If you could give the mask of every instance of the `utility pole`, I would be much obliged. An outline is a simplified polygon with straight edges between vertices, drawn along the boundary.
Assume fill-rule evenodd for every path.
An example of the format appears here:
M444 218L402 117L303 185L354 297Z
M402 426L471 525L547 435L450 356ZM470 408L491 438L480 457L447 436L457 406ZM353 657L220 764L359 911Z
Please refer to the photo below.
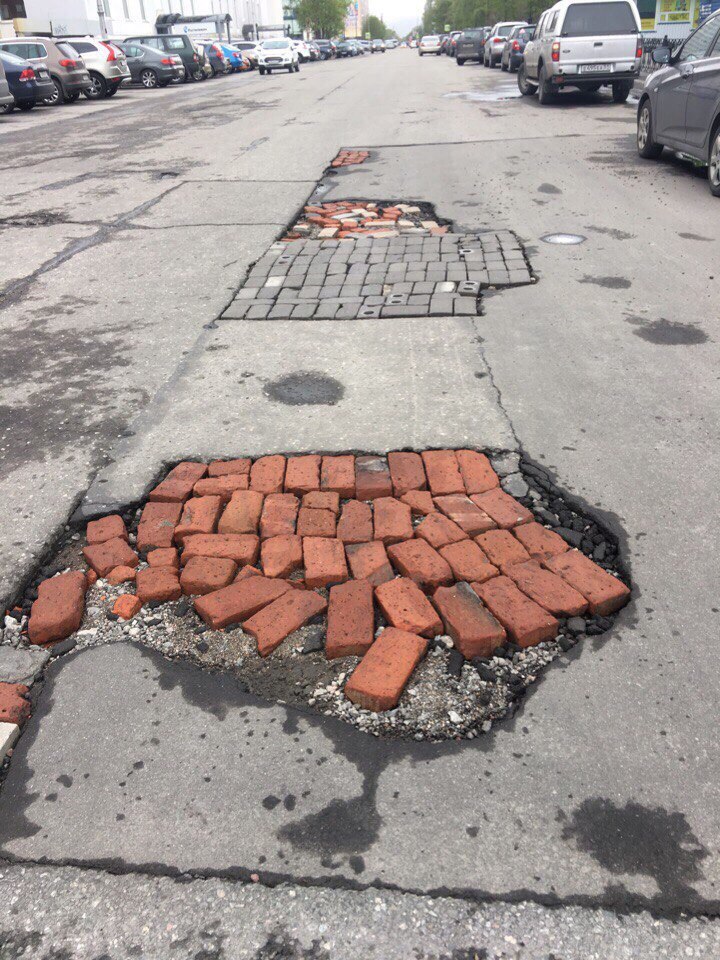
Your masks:
M103 0L97 0L97 11L99 20L101 35L105 38L108 34L106 18Z

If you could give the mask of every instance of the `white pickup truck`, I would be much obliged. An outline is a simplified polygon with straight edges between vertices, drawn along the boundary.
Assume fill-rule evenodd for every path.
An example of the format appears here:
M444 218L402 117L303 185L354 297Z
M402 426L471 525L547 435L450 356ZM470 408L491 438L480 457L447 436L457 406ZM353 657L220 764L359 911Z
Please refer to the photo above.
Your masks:
M541 15L534 37L526 46L518 74L518 87L524 95L538 94L539 101L544 104L550 102L558 90L567 86L594 91L605 85L611 86L614 101L620 103L627 100L635 79L639 75L642 52L641 24L637 8L631 0L561 0Z

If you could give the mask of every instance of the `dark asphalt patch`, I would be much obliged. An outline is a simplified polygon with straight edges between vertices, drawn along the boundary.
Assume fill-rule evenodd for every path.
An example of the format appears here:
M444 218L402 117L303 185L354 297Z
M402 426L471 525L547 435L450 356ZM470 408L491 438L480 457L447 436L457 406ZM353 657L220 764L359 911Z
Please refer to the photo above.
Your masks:
M626 278L622 277L609 276L599 277L592 277L587 275L577 282L596 285L609 289L627 289L632 286L632 282Z
M334 405L343 399L345 391L344 385L334 378L319 373L308 371L301 371L272 381L265 385L263 391L268 398L282 404L289 405Z
M709 335L699 327L693 324L672 321L662 318L650 321L642 318L633 317L626 320L637 328L632 332L640 338L650 343L661 345L697 345L709 341Z

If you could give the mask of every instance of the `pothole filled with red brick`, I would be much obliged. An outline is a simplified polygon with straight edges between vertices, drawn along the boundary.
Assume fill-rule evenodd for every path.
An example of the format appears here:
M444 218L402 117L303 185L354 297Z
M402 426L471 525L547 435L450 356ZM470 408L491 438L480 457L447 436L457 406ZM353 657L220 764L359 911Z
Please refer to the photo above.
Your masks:
M584 639L605 632L631 595L621 571L616 538L568 502L541 470L511 454L489 456L474 450L432 450L371 455L276 455L207 464L186 461L172 468L139 508L90 522L85 532L73 534L10 616L14 642L80 648L132 638L169 656L191 659L202 667L232 671L249 692L338 717L376 735L418 739L473 738L510 713L545 666Z

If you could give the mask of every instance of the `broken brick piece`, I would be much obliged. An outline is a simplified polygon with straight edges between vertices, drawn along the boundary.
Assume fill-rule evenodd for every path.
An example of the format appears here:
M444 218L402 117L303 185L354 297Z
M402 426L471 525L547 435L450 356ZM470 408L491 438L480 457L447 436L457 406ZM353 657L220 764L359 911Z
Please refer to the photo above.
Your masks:
M270 494L265 497L260 520L260 533L261 539L286 535L291 535L295 533L299 506L299 500L294 494L288 493Z
M136 569L126 566L119 566L110 571L106 578L108 583L112 585L118 585L129 582L134 582L136 578Z
M147 555L147 563L151 566L170 566L179 567L179 561L177 549L173 548L160 548L149 551Z
M209 534L214 532L223 507L223 502L220 496L198 496L192 498L185 503L181 519L174 531L174 541L181 546L186 536L198 534Z
M222 589L198 598L194 602L194 609L207 625L216 630L237 623L241 623L291 589L287 581L267 578L263 576L253 576L234 583Z
M340 496L338 492L334 491L325 491L317 490L306 493L303 497L302 502L302 506L307 508L316 509L330 510L337 516L340 511Z
M132 619L142 609L142 602L139 597L133 594L123 594L118 597L113 605L112 611L119 619L126 620Z
M203 595L220 589L232 583L236 574L237 566L234 561L226 558L204 557L192 557L184 568L180 578L181 591L187 595Z
M263 540L261 546L261 564L264 575L268 577L287 577L302 566L303 559L302 548L302 537L295 535L280 535Z
M506 573L525 594L553 615L557 617L572 617L582 615L587 609L588 603L583 595L554 573L545 569L535 560L508 567Z
M182 511L182 503L147 503L142 512L137 532L136 544L138 550L145 551L157 548L167 548L173 545L174 528L179 521Z
M415 536L424 539L433 547L437 549L450 543L468 539L468 535L459 526L439 512L428 514L415 529Z
M253 566L247 565L240 570L235 578L236 583L250 577L263 575L262 571Z
M348 579L348 574L343 543L339 540L335 539L315 537L305 537L303 541L303 555L305 570L305 582L311 588L328 586L332 584L344 582Z
M613 576L577 550L572 550L565 553L543 560L543 566L563 579L588 600L590 613L594 615L606 616L618 610L628 602L630 591L622 581Z
M127 540L128 536L125 523L122 517L117 515L110 515L101 519L89 522L86 531L86 539L88 544L102 543L112 539L119 538Z
M436 511L436 507L433 500L432 495L429 491L409 491L400 497L401 501L411 507L411 513L416 516L424 516Z
M30 642L34 644L47 644L65 639L80 628L84 611L85 595L88 585L87 580L83 573L76 571L61 574L41 582L38 588L38 598L32 603L28 631Z
M493 615L503 626L513 641L523 648L555 638L559 625L557 620L538 604L525 595L508 576L499 576L480 584L472 584L472 588L476 592Z
M263 494L256 490L236 491L223 513L218 522L218 532L224 534L257 534L263 506Z
M434 497L457 493L465 493L465 488L454 450L431 450L422 452L422 458L430 490Z
M177 569L166 567L148 567L137 572L136 581L136 594L142 603L153 601L163 603L180 598L182 592Z
M284 482L285 491L301 496L309 491L318 490L320 485L320 473L321 457L317 454L291 457L287 459Z
M338 456L326 456L322 457L320 484L320 490L337 492L341 498L355 498L355 457L351 455L340 455Z
M498 527L502 529L508 529L535 519L533 513L499 487L485 493L471 496L472 501L494 520Z
M331 588L329 592L329 599L325 653L328 660L346 656L363 657L374 641L374 620L373 587L367 579L349 581Z
M240 566L251 565L256 562L259 552L259 539L256 535L220 534L202 534L188 537L183 544L182 563L186 564L191 557L196 556L220 557L234 560Z
M373 539L382 541L386 545L396 543L413 537L413 528L411 518L411 510L409 506L392 497L381 497L373 501L374 528Z
M148 496L149 502L174 502L181 503L188 499L192 494L195 483L206 475L207 471L206 465L192 462L182 462L172 469L161 483L152 490Z
M363 456L355 458L355 474L356 498L360 501L367 501L392 495L392 483L387 461L383 458L376 456Z
M481 549L491 563L503 572L510 566L517 563L524 563L531 559L529 554L518 540L507 530L492 530L475 538L475 542Z
M99 577L103 578L114 568L120 566L136 567L139 562L138 556L124 539L117 538L98 544L93 544L83 548L83 556L91 568L97 573Z
M427 641L410 632L390 627L382 631L353 672L344 689L346 697L361 708L377 712L393 709L397 704L412 674L427 650Z
M454 579L450 565L425 539L413 539L388 547L388 554L394 566L402 575L411 579L423 590L427 592L435 590L439 586L452 584Z
M250 472L250 489L265 494L278 493L283 492L283 484L285 473L285 457L277 454L260 458L253 463Z
M286 638L314 618L325 611L328 603L323 597L313 591L290 590L241 624L244 631L257 640L257 648L260 656L267 657Z
M468 582L483 582L498 574L498 568L492 564L476 542L469 540L465 540L440 548L439 553L449 564L456 580Z
M533 559L540 561L549 557L558 555L569 550L568 544L557 534L534 521L513 528L512 533L525 548Z
M31 703L25 698L30 689L24 684L0 682L0 722L21 725L31 716Z
M233 475L242 475L249 476L250 469L252 461L248 458L239 458L234 460L224 461L214 461L209 464L208 469L208 476L212 478L217 477Z
M392 481L394 497L399 497L411 491L422 491L427 489L427 481L422 459L419 454L411 452L390 452L387 459Z
M474 536L496 527L495 521L482 510L467 496L459 494L434 497L435 504L441 513L450 519L470 536Z
M455 453L467 495L486 492L499 486L499 478L485 455L471 450L457 450Z
M377 586L394 578L395 574L389 562L387 553L384 544L378 540L364 543L354 544L347 544L345 549L352 576L356 580L366 580L373 586Z
M353 544L367 542L373 540L373 529L372 508L364 502L356 500L350 500L343 505L341 516L337 525L337 538L347 544Z
M304 537L336 537L336 516L332 511L328 510L301 507L298 515L297 530L298 535Z
M219 496L226 504L237 490L247 490L249 486L249 475L231 474L226 476L203 478L194 485L193 491L194 497L207 496Z
M375 596L387 620L395 627L425 636L432 637L442 632L442 625L435 610L425 595L414 581L408 578L398 578L376 587Z
M497 646L502 644L506 638L505 629L484 606L477 594L467 582L460 582L451 587L441 587L433 594L433 602L441 617L447 634L452 638L457 648L467 660L476 657L488 657Z

